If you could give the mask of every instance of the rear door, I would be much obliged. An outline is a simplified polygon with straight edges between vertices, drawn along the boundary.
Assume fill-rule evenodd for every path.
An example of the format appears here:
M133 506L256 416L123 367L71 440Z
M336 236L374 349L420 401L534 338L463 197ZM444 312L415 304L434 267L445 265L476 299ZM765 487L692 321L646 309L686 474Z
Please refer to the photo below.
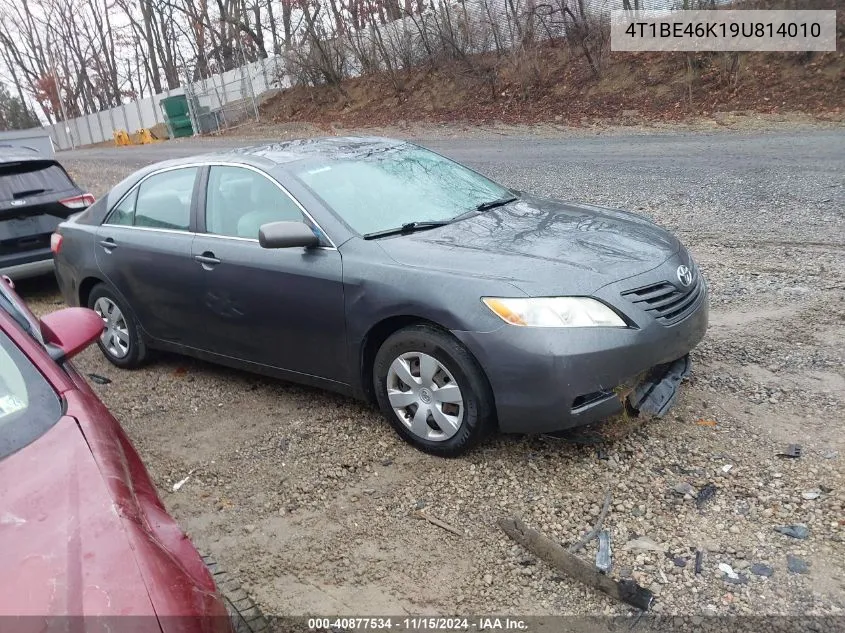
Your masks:
M259 170L237 166L211 165L209 169L205 200L192 250L202 277L203 299L199 302L207 350L230 357L344 383L349 381L345 351L345 320L341 255L328 241L323 248L263 249L258 242L258 229L263 224L276 221L301 221L319 231L297 203L277 182Z
M99 267L110 283L123 295L148 335L159 340L191 346L196 345L198 334L195 321L196 311L195 294L200 278L200 268L191 257L191 244L194 234L190 225L200 167L182 167L154 173L143 180L116 205L98 230L96 249L96 259Z
M67 206L59 201L79 195L80 191L60 165L53 160L12 160L0 163L0 266L13 266L50 258L50 236L60 222L79 209Z

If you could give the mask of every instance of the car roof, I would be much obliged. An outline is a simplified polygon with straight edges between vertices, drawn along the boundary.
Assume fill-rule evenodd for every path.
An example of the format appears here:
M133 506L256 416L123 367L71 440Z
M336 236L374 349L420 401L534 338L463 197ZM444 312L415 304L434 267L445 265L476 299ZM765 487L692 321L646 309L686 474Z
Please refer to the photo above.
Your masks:
M55 162L54 158L45 156L33 148L22 146L6 144L0 143L0 163L18 162L27 161L48 161Z
M185 164L193 164L218 161L242 163L268 168L313 158L346 159L366 156L375 152L403 146L407 143L401 140L379 137L316 137L312 138L275 142L197 155L160 162L150 166L156 170L166 167L173 167Z

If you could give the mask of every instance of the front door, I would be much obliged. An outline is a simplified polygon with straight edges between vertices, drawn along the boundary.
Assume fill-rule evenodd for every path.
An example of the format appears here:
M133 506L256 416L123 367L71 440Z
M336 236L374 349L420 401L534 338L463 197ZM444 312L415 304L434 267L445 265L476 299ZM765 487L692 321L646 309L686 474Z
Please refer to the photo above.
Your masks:
M346 360L345 323L341 254L332 247L314 248L264 249L257 243L260 225L276 221L308 221L297 204L281 186L263 172L245 167L211 165L205 197L204 232L198 232L192 244L192 253L203 276L202 325L208 344L207 350L246 361L344 383L350 382Z

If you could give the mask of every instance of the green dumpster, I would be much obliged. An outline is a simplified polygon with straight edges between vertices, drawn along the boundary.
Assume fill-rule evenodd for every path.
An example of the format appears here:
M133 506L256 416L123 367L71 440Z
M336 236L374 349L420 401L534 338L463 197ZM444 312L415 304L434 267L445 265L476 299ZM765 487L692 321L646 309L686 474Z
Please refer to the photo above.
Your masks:
M189 110L188 100L185 95L179 95L161 99L159 103L164 115L172 137L183 137L192 136L194 133Z

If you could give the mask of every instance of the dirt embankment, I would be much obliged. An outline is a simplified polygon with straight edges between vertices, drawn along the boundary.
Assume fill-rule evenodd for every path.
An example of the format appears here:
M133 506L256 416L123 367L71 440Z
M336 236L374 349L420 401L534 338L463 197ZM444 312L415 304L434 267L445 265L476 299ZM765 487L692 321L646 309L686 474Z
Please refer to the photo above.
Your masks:
M281 92L263 105L262 120L276 122L305 122L346 127L375 126L422 122L439 123L447 122L527 124L552 121L575 126L600 121L632 124L644 121L678 121L733 112L773 114L804 113L821 119L841 121L845 116L845 53L747 53L735 58L728 54L641 53L607 53L603 59L600 76L596 76L583 58L572 57L567 49L549 46L539 50L529 63L496 60L493 56L477 58L475 65L452 63L414 69L397 78L379 75L347 79L340 86L296 87Z

